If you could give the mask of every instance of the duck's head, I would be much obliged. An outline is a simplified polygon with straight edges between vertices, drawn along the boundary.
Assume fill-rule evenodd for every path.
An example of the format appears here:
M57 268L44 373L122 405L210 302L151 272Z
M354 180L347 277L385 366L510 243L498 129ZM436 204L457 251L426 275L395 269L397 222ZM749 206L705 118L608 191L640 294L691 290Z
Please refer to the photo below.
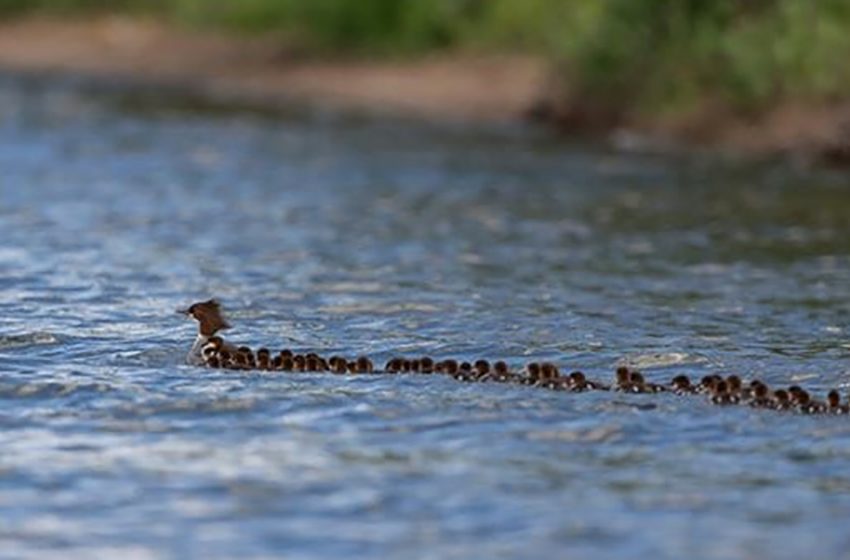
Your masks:
M223 318L220 304L216 299L211 299L206 301L194 303L187 308L178 310L179 313L189 316L198 321L200 334L208 337L215 335L218 331L230 328L230 324Z

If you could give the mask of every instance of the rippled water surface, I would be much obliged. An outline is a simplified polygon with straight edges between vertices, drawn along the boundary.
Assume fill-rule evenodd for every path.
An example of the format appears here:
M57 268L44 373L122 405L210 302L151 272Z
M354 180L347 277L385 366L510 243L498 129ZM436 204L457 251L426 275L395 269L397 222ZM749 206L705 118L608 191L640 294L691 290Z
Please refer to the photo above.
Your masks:
M850 553L850 420L711 406L701 399L668 395L564 394L518 386L462 384L440 376L263 375L211 372L182 364L195 330L174 308L214 294L228 306L235 342L372 356L381 363L394 353L508 360L551 359L606 380L617 363L632 363L658 381L677 373L735 372L781 384L795 380L815 389L850 386L850 187L846 175L795 171L785 165L745 169L711 160L619 155L522 133L435 128L324 115L297 116L178 110L6 79L0 90L0 556L30 558L317 557L394 558L594 557L657 558L847 558Z

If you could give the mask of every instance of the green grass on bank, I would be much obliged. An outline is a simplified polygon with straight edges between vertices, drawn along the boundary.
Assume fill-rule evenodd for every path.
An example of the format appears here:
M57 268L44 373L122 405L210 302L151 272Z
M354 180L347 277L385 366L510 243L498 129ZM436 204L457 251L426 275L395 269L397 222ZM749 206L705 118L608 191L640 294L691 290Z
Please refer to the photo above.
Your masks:
M221 28L246 33L276 32L317 51L386 56L401 56L449 48L534 52L549 57L562 76L574 103L612 114L652 114L688 111L707 101L753 112L785 100L828 101L849 96L850 87L850 0L329 0L0 0L0 14L40 11L75 14L102 11L147 13L192 26Z

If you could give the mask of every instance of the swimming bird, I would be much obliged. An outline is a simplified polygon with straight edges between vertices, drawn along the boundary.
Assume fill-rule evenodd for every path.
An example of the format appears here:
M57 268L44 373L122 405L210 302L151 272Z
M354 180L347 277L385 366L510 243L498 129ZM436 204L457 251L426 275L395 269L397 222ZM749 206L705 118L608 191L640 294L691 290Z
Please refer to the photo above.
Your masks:
M257 361L257 365L258 369L268 371L272 369L272 365L270 355L270 351L266 348L258 348L256 355Z
M541 367L539 363L535 362L531 362L525 365L525 371L526 375L520 379L520 383L526 385L533 385L537 383L540 379L541 373Z
M402 364L403 360L399 357L394 357L389 360L384 367L384 371L387 373L398 373L402 368Z
M761 408L775 408L776 402L769 397L769 389L767 385L759 381L755 381L750 383L750 391L751 397L749 403L750 407Z
M628 367L624 366L618 366L615 371L615 375L614 390L619 391L631 392L632 388L631 373Z
M453 359L446 359L438 364L440 371L445 374L450 376L454 376L458 373L459 367L458 362Z
M726 380L719 380L713 387L713 392L711 398L711 402L718 405L727 405L736 404L740 401L737 395L730 392L728 384Z
M681 395L691 394L695 392L695 390L691 383L690 379L687 375L681 374L674 377L671 382L671 388L676 394Z
M791 400L788 391L783 389L779 389L774 392L773 408L780 410L786 410L792 407Z
M350 361L334 355L328 360L313 352L298 355L287 349L273 356L267 348L261 347L255 353L247 346L237 347L227 341L218 333L231 327L222 315L220 304L214 299L196 303L179 312L198 321L198 334L187 357L189 364L232 370L296 371L300 372L371 373L374 366L367 356L360 356ZM753 407L798 411L807 414L850 414L850 404L843 403L838 390L830 390L823 401L813 398L811 394L798 385L773 391L757 378L745 383L738 375L707 375L697 384L693 384L686 375L676 375L668 385L661 385L650 382L639 372L622 365L616 371L614 389L624 391L642 393L672 390L679 394L706 393L714 404L725 405L746 402ZM581 371L574 371L567 376L561 376L557 366L550 362L529 362L523 370L524 375L512 373L505 361L497 361L492 365L485 359L459 363L451 359L435 362L432 357L425 356L415 359L393 358L386 363L386 372L444 373L463 381L487 381L516 382L552 389L579 392L591 389L609 390L613 389L588 379Z
M345 374L347 371L347 360L343 357L336 355L332 355L328 360L329 369L332 373L337 374Z
M566 390L568 387L569 381L565 379L561 378L558 368L553 364L549 362L545 362L540 365L540 371L538 379L534 386L555 390Z
M493 368L492 380L498 382L506 383L509 382L518 382L520 378L518 375L511 373L506 362L500 360L495 362Z
M827 408L830 413L835 414L848 414L850 411L850 405L844 404L843 406L840 401L840 393L834 389L829 391L827 398Z
M372 362L367 356L362 355L357 358L355 362L356 366L356 373L371 373L375 370Z
M199 324L198 334L186 358L187 363L191 365L204 365L204 358L201 350L215 334L232 326L223 318L220 303L214 299L192 304L188 308L177 310L183 315L194 318ZM235 348L231 345L223 342L222 346L232 352Z

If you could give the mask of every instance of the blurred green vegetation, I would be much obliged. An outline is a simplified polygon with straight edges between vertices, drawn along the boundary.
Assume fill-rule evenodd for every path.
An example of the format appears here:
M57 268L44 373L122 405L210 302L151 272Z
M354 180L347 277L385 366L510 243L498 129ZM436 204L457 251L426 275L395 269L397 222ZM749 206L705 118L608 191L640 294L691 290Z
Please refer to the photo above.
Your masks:
M565 81L572 102L615 114L653 114L691 110L708 101L751 113L785 100L828 101L847 96L850 91L850 0L327 0L0 0L0 13L11 14L37 10L62 14L100 11L146 13L192 26L221 28L244 33L278 33L317 52L379 56L404 56L448 48L534 53L549 57Z

